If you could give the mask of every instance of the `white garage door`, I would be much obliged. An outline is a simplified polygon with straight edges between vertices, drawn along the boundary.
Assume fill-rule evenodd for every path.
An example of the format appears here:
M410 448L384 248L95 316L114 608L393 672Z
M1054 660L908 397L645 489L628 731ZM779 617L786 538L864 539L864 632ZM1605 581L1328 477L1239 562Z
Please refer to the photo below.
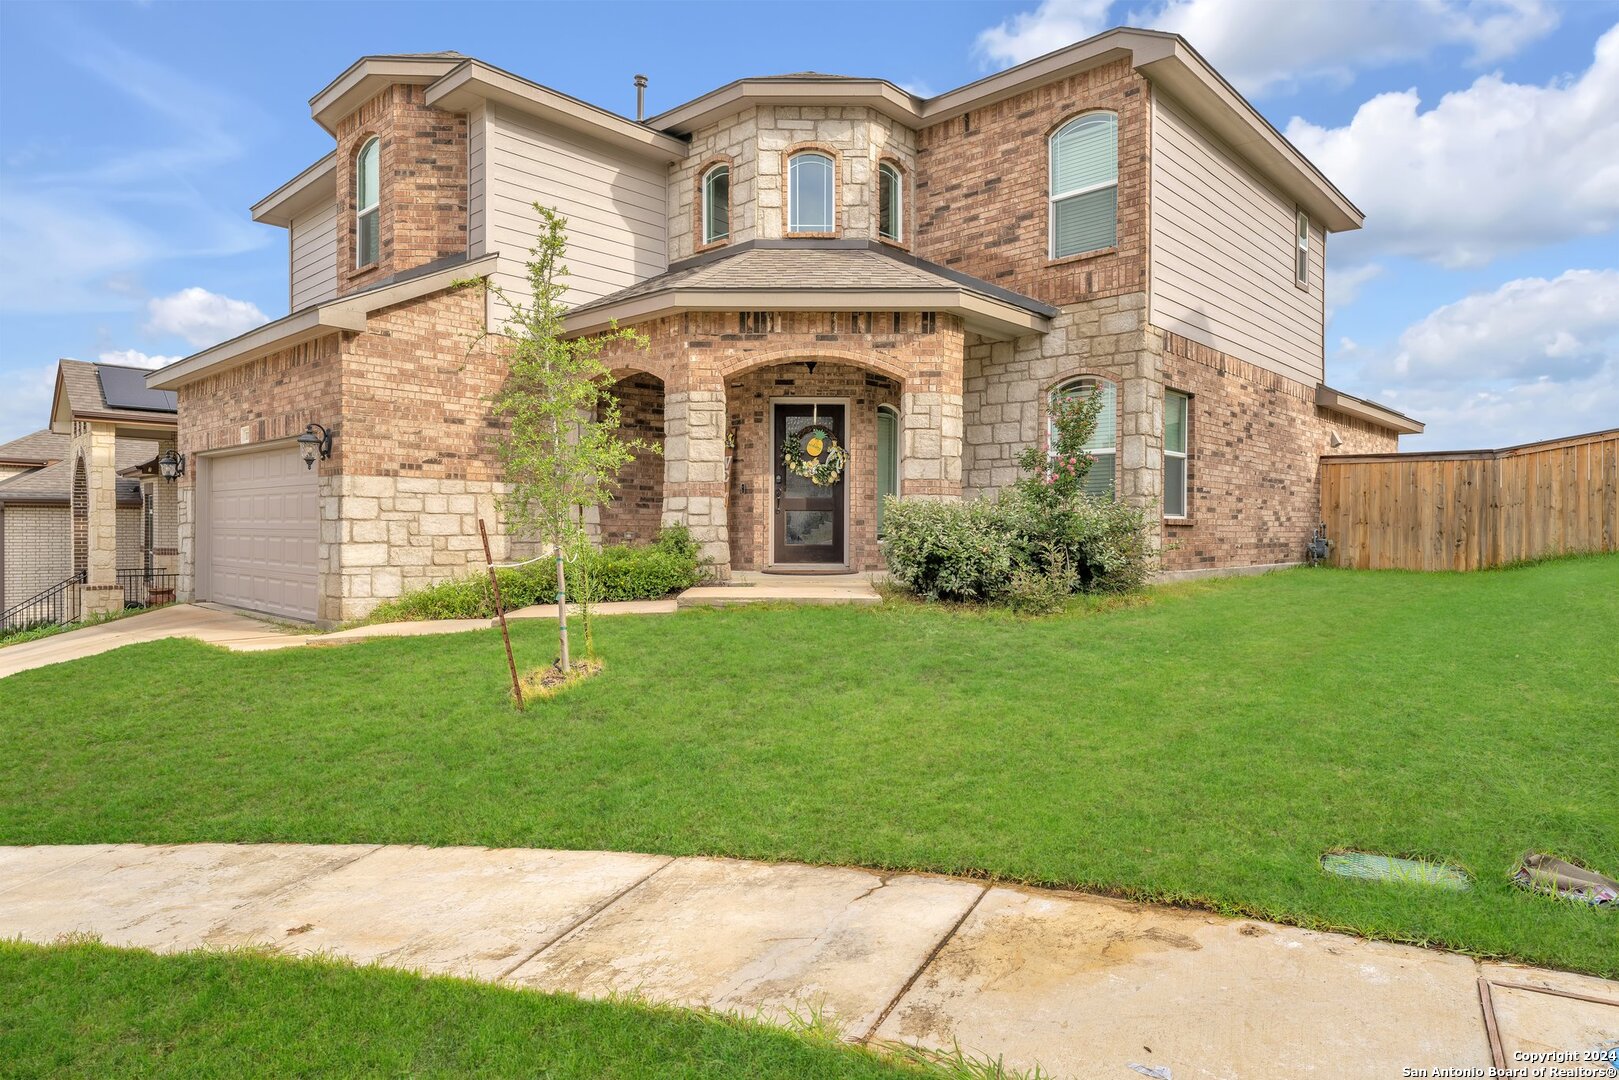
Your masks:
M208 565L207 598L219 603L301 619L317 618L318 474L304 465L297 449L291 447L209 459L206 557Z

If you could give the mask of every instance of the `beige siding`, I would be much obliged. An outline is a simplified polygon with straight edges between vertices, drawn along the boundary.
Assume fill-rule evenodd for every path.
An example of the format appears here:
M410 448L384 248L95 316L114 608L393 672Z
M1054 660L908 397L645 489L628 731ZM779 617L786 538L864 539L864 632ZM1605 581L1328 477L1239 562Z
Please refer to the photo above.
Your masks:
M589 139L554 129L504 107L490 106L485 154L487 169L484 248L504 255L500 284L521 294L524 281L519 275L538 226L532 203L554 208L568 219L569 302L576 304L600 297L662 272L666 268L667 236L665 171L659 166L631 159Z
M489 119L487 107L479 104L468 115L468 255L474 258L487 254L488 137Z
M9 504L0 510L4 532L3 565L0 570L4 583L4 607L12 606L63 580L72 573L72 559L69 512L67 506L32 506L24 504Z
M1269 186L1228 148L1196 124L1178 104L1155 89L1152 138L1150 320L1156 326L1308 384L1321 381L1323 370L1323 301L1324 239L1318 223L1312 223L1309 287L1297 287L1294 272L1295 204Z
M291 249L291 311L297 311L312 304L332 298L337 294L337 251L336 198L293 219L289 232Z

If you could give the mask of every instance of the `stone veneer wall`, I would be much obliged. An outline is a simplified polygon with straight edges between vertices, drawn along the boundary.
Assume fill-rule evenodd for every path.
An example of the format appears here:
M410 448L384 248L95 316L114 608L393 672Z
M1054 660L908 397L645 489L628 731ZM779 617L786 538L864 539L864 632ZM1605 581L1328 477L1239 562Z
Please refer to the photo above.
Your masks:
M663 383L655 377L641 372L623 376L612 389L619 401L621 421L620 432L625 439L642 441L652 448L637 452L634 458L620 473L613 501L600 509L597 521L598 535L603 543L647 543L655 538L661 525L663 508L664 464L661 452L665 437Z
M390 275L445 258L467 255L468 166L466 117L426 105L425 87L397 84L387 88L339 122L337 128L336 185L338 204L338 278L340 294L364 288ZM373 134L379 138L379 259L372 265L356 268L355 167L358 150Z
M1153 329L1162 350L1165 385L1191 395L1188 440L1188 518L1164 520L1165 542L1163 568L1168 572L1301 562L1311 530L1320 519L1319 456L1330 454L1394 452L1398 446L1395 432L1314 405L1315 388L1173 334ZM1328 445L1333 430L1343 439L1339 448Z
M1124 58L1033 89L922 130L918 136L916 253L924 258L1057 305L1146 291L1149 238L1150 85ZM1049 190L1046 141L1059 126L1090 109L1115 111L1119 120L1118 242L1116 248L1054 261L1049 258Z
M786 236L787 160L790 148L813 146L833 152L838 164L835 210L838 236L877 239L878 194L875 175L880 160L895 161L909 184L916 171L916 135L911 129L875 111L857 106L751 106L715 125L693 133L690 154L670 171L670 223L669 259L673 261L723 245L701 244L700 178L716 161L731 164L731 197L730 243ZM909 189L903 203L908 219L902 237L908 241L914 220Z
M876 416L878 405L901 406L901 386L895 379L845 364L817 363L813 374L802 364L786 364L756 369L727 380L727 426L735 432L736 444L728 495L728 525L733 569L760 570L772 562L773 478L777 465L771 401L777 398L845 398L846 402L845 443L850 459L846 474L847 511L845 519L846 557L852 570L880 570L885 567L876 536L877 474Z
M1049 393L1070 379L1087 375L1112 381L1116 389L1118 432L1115 487L1121 498L1134 505L1158 509L1162 492L1162 387L1158 346L1145 324L1145 293L1133 293L1069 306L1055 319L1049 334L1025 336L1010 342L976 341L968 345L964 380L965 454L963 491L970 496L998 491L1017 479L1016 454L1040 440L1047 422Z

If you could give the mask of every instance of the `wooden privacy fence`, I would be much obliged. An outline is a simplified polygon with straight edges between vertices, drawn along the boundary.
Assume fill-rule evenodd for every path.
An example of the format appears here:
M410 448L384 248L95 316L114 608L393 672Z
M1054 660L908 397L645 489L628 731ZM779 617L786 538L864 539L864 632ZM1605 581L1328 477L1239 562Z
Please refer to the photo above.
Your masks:
M1497 450L1322 457L1320 464L1322 509L1334 565L1359 568L1429 570L1469 570L1564 553L1619 550L1619 433L1617 429Z

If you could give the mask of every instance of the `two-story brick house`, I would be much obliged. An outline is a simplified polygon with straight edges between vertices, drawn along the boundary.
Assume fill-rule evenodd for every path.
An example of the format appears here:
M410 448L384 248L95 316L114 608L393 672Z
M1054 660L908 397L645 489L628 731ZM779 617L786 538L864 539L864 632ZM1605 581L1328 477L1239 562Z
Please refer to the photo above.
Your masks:
M878 570L881 497L958 498L996 491L1014 479L1016 454L1041 439L1053 394L1103 393L1091 486L1146 508L1170 572L1296 563L1318 514L1320 454L1387 450L1422 425L1324 385L1324 276L1327 235L1361 226L1361 213L1177 36L1123 28L933 98L920 99L883 80L804 74L739 80L645 121L631 120L458 54L364 57L311 100L314 119L335 138L335 150L253 207L256 219L288 228L291 315L152 374L149 385L178 393L183 594L306 618L348 619L401 590L481 566L476 518L493 519L499 486L489 397L503 377L497 341L478 337L501 322L499 302L451 283L482 276L521 296L538 200L569 217L570 331L635 325L651 346L612 353L626 427L664 447L635 461L596 524L605 539L648 539L662 523L687 523L722 570ZM782 468L782 446L817 425L849 460L836 484L815 485ZM306 468L294 440L313 423L333 433L328 453Z

